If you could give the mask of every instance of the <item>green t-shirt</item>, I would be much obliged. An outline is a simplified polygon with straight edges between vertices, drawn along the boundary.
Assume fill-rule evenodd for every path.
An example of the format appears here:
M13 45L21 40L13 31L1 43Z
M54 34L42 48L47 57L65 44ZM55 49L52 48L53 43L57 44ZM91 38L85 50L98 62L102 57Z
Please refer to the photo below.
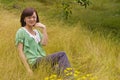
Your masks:
M16 44L17 47L18 45L18 43L23 43L23 51L26 57L28 62L31 66L35 64L36 60L38 57L42 57L46 56L46 54L43 48L42 47L41 43L40 42L41 38L42 40L42 34L37 30L36 30L38 33L38 37L40 38L39 42L36 42L34 38L32 37L31 36L25 29L26 28L22 27L17 31L16 36L16 40L15 38Z

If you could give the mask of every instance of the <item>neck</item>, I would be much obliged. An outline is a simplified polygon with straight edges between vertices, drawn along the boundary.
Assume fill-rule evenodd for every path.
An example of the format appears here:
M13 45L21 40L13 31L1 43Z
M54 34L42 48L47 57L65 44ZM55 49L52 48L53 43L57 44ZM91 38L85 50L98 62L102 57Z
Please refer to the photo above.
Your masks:
M25 28L30 32L34 31L33 30L32 27L26 25Z

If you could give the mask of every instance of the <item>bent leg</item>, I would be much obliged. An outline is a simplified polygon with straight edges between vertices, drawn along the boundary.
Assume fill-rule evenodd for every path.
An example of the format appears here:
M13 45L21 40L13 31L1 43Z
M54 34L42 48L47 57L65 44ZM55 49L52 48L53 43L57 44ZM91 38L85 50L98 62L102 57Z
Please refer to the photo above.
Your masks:
M72 67L71 66L69 62L68 58L65 52L61 51L62 52L58 52L47 56L46 59L47 61L51 63L52 67L55 67L56 63L58 66L58 72L57 72L59 76L62 72L63 75L65 69L68 68Z

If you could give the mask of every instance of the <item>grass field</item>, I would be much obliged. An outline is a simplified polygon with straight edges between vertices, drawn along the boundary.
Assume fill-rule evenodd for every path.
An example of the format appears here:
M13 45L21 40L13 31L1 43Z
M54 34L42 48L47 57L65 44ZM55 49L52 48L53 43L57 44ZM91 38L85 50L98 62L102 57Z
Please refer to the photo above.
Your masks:
M38 3L36 2L31 5L35 7L35 3L37 9L42 11L44 11L39 14L42 23L46 24L49 38L49 42L47 46L43 48L46 50L47 54L50 54L59 51L65 51L74 69L75 70L80 72L78 76L77 74L76 80L120 80L120 53L119 34L119 25L118 21L117 23L119 16L119 10L115 8L117 7L113 7L119 4L119 0L116 5L112 5L111 8L115 9L117 15L116 19L115 17L111 18L113 14L111 13L111 15L101 11L101 10L105 10L103 8L110 10L108 5L112 4L113 3L101 4L105 1L101 0L99 4L93 7L91 6L85 11L82 7L80 11L82 15L87 16L83 18L81 15L80 18L76 18L77 16L78 8L74 8L77 10L72 14L75 14L75 16L71 17L71 22L69 19L68 22L64 23L64 21L57 19L60 16L55 16L55 18L51 19L53 15L49 16L46 12L48 12L51 14L53 13L49 11L51 10L55 10L51 8L45 11L43 10L49 7L43 6L41 7L43 8L38 8ZM17 50L15 46L15 34L18 29L20 26L19 19L20 13L18 13L22 10L11 9L5 8L8 6L4 7L0 2L1 9L0 7L0 25L0 57L1 55L0 62L0 80L43 80L50 74L49 69L48 67L47 69L48 71L45 69L36 71L33 76L29 76L19 58ZM110 30L110 25L117 27L116 34L119 36L113 36L114 34L112 30L115 28L111 29ZM107 28L99 28L100 24L104 24L103 23L108 25ZM109 19L105 19L102 21L101 19L106 15L110 15ZM97 14L92 15L92 13L91 9L96 11L93 11ZM76 24L74 22L74 25L72 19L76 21ZM101 13L102 14L96 12L98 11L99 12L99 9ZM89 20L93 22L93 24L89 22ZM89 25L93 27L91 28L89 28ZM93 76L88 76L88 74L92 75ZM87 15L88 12L91 15ZM97 19L94 17L98 16ZM83 19L79 21L76 20ZM103 25L100 26L105 27L104 25L102 26ZM26 4L30 4L29 2ZM26 6L24 3L24 7ZM98 27L95 29L94 27ZM40 68L42 67L44 66L40 66ZM113 0L116 1L118 0ZM23 3L18 3L21 4ZM104 7L99 7L102 6Z

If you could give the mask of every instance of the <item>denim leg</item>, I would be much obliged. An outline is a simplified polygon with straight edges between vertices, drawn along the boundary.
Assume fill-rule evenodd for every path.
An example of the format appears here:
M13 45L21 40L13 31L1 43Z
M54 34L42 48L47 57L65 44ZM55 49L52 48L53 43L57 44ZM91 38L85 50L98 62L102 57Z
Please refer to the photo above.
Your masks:
M65 52L60 52L58 53L59 57L58 62L60 68L66 69L66 68L70 67L70 64Z
M67 68L71 67L70 63L69 62L68 58L65 52L61 51L62 52L58 52L54 53L42 58L42 57L37 59L36 62L36 64L32 67L35 68L36 68L44 61L51 64L52 68L55 68L53 67L57 68L55 67L56 63L58 66L58 73L57 71L58 75L65 72L63 71Z
M61 51L62 52L59 52L46 56L46 60L51 62L52 66L55 66L53 65L58 64L59 67L62 72L66 69L66 68L71 67L69 62L68 57L67 57L65 52Z

